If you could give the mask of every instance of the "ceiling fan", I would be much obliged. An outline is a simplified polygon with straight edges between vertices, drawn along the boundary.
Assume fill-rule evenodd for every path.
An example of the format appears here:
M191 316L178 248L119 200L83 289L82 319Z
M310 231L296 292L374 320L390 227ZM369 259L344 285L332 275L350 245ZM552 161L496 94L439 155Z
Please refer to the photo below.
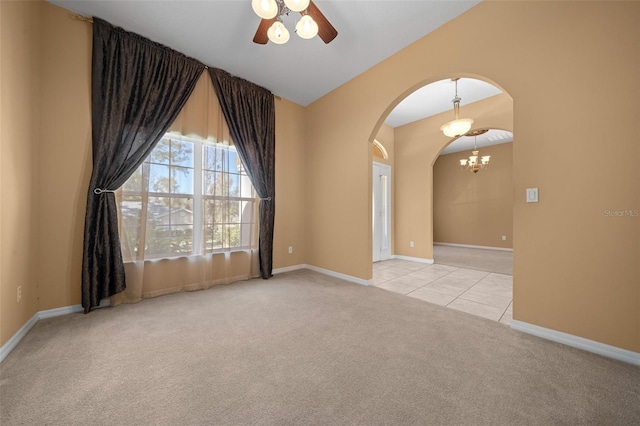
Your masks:
M270 40L277 44L285 44L289 39L289 33L282 21L283 15L287 15L291 12L298 12L303 16L296 25L296 32L300 37L308 39L313 38L316 34L327 44L331 42L338 34L336 30L318 8L311 0L252 0L252 6L257 15L262 18L252 42L259 44L266 44Z

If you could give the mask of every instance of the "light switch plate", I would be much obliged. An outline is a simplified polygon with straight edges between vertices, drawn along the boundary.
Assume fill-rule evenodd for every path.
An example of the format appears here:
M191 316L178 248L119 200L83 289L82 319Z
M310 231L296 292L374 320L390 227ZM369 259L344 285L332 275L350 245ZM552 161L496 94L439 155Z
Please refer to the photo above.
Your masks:
M526 191L526 202L529 203L537 203L538 201L538 188L527 188Z

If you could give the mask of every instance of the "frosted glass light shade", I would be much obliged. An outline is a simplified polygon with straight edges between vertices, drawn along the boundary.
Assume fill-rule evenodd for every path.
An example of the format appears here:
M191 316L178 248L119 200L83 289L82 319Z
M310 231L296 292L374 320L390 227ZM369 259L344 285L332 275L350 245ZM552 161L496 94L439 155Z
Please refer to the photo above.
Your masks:
M269 40L276 44L284 44L289 40L290 36L289 32L281 21L277 21L268 29L267 33Z
M318 32L318 26L317 24L310 15L304 15L298 22L296 25L296 32L301 38L306 39L310 39L316 36Z
M303 11L308 8L310 1L308 0L284 0L285 5L292 11L299 12Z
M255 13L260 17L264 19L270 19L275 17L278 13L278 6L275 0L252 0L252 7Z
M456 137L461 136L465 134L470 130L472 125L474 121L473 119L457 119L446 123L440 128L446 136L451 137Z

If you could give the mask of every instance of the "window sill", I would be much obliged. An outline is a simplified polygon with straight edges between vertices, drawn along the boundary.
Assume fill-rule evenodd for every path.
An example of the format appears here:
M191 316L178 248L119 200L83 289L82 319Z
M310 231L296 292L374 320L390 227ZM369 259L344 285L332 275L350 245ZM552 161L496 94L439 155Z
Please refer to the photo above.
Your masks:
M188 259L198 259L209 256L211 257L229 254L229 255L233 255L235 253L242 253L240 252L249 253L258 250L257 246L256 248L239 248L230 250L226 250L214 251L203 254L196 254L186 255L167 257L162 257L152 258L141 260L126 260L123 262L124 264L141 262L141 261L148 262L155 262L171 260Z

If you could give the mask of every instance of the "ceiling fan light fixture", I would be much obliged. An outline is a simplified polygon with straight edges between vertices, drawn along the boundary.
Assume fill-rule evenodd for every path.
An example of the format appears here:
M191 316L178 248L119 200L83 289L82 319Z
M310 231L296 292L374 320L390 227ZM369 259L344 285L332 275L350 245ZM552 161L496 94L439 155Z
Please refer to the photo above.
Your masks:
M277 21L272 24L267 33L269 40L276 44L284 44L289 40L290 36L289 32L286 28L281 21Z
M279 10L279 6L275 0L252 0L252 7L255 13L260 17L264 19L271 19L277 16Z
M288 9L295 12L301 12L308 8L310 1L311 0L284 0L284 2Z
M319 29L317 24L310 15L304 15L298 22L296 25L296 32L301 38L306 39L310 39L314 37L318 34Z
M306 39L314 38L316 35L326 44L331 42L337 37L338 33L328 20L318 8L312 0L252 0L252 6L257 14L262 18L259 24L253 39L254 44L267 45L270 39L273 43L282 44L289 40L289 32L284 30L283 19L289 19L291 12L299 13L302 17L300 24L293 29L297 32L301 38ZM274 21L281 21L280 25L274 25ZM273 14L274 7L277 11ZM265 14L268 9L269 14Z

